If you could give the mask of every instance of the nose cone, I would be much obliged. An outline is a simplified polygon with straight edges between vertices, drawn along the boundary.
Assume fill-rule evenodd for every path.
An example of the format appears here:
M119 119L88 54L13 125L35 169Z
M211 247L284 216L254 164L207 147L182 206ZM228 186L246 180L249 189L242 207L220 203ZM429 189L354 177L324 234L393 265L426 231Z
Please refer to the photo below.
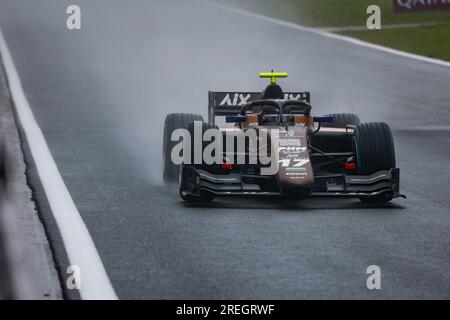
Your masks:
M292 190L306 190L312 188L314 184L314 177L312 165L311 165L309 156L307 139L308 133L307 134L308 127L299 126L288 132L279 132L279 146L278 150L279 170L275 176L280 187L280 189Z

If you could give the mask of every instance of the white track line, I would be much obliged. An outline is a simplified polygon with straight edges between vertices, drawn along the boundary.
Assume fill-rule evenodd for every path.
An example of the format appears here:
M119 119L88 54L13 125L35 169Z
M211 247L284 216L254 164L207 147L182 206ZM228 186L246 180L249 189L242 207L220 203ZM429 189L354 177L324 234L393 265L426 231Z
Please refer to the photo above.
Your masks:
M199 1L242 15L256 19L268 22L303 31L319 34L319 35L348 42L360 46L380 51L399 56L433 64L448 67L450 67L450 62L410 53L370 43L364 41L349 37L332 33L322 30L302 26L294 23L281 20L235 8L221 4L212 2L208 0L199 0Z
M99 255L91 237L70 195L47 145L42 132L35 119L22 87L20 79L1 29L0 31L0 53L3 60L3 64L14 104L20 124L23 129L41 181L53 214L61 234L68 257L71 264L79 266L81 271L81 283L80 294L82 299L118 299L111 284ZM61 266L64 272L67 267Z

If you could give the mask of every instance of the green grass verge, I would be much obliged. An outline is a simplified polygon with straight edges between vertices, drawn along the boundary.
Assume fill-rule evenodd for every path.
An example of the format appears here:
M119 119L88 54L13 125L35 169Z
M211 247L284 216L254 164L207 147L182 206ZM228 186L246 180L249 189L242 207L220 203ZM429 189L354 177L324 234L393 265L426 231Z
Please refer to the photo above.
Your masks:
M382 24L388 24L415 23L447 21L450 22L450 10L444 11L427 11L412 13L393 14L393 0L225 0L214 0L217 2L221 2L258 13L308 26L321 27L365 26L367 17L366 10L368 6L374 4L380 6L382 13Z
M397 49L445 60L450 60L450 14L450 10L394 14L393 9L393 0L387 0L225 0L213 0L223 3L264 15L293 22L301 25L325 28L355 26L365 26L367 18L366 10L369 5L375 4L380 6L382 14L382 25L393 24L445 22L449 24L434 26L424 26L411 28L355 31L347 32L343 34L370 42Z
M409 52L418 54L429 57L450 61L450 24L436 26L398 29L386 29L378 31L358 31L344 32L342 34L366 41Z

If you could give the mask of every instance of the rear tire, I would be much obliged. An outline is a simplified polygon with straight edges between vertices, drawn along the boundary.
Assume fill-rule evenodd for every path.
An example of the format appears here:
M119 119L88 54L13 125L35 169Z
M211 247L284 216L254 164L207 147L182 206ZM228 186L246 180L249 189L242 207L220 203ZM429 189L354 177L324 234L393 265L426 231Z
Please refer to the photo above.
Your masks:
M332 114L330 115L334 117L333 122L329 123L322 123L321 126L323 127L327 127L344 128L348 125L352 125L355 126L360 124L361 122L358 116L358 115L350 113L335 113L337 114Z
M394 143L392 133L388 125L384 123L366 123L356 126L354 137L357 165L357 174L364 175L369 175L378 172L378 171L389 170L396 167L395 152ZM386 203L393 199L391 194L382 194L374 197L360 197L360 201L368 203Z
M176 141L171 141L171 136L173 131L180 128L184 129L188 129L189 124L194 121L204 121L201 115L194 114L180 113L172 113L167 116L165 120L164 128L163 147L163 163L164 167L163 172L163 177L166 182L176 182L178 179L179 165L175 165L172 161L171 156L171 152L173 148L178 142Z

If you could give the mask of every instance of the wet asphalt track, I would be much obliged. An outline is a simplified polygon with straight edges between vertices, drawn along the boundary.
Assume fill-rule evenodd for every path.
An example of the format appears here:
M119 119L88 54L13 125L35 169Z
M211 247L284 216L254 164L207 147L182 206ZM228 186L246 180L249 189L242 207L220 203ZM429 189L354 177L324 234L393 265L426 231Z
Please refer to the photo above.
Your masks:
M82 31L72 33L65 28L65 8L71 1L0 0L0 22L32 108L66 184L92 236L119 298L436 298L450 298L450 215L448 158L450 154L450 69L356 46L352 44L250 18L196 1L79 1L82 9ZM368 207L355 200L314 199L290 203L273 200L228 199L216 201L212 207L189 207L180 202L175 190L163 183L161 177L162 124L166 113L179 111L206 114L207 90L261 90L266 82L257 78L257 72L272 69L289 72L289 79L280 81L286 90L312 90L314 113L357 112L364 121L387 121L394 130L398 165L401 169L402 191L409 198L382 207ZM62 245L52 222L41 189L36 184L37 195L60 268L65 269ZM366 287L366 267L373 264L380 265L382 272L382 291L369 291Z

